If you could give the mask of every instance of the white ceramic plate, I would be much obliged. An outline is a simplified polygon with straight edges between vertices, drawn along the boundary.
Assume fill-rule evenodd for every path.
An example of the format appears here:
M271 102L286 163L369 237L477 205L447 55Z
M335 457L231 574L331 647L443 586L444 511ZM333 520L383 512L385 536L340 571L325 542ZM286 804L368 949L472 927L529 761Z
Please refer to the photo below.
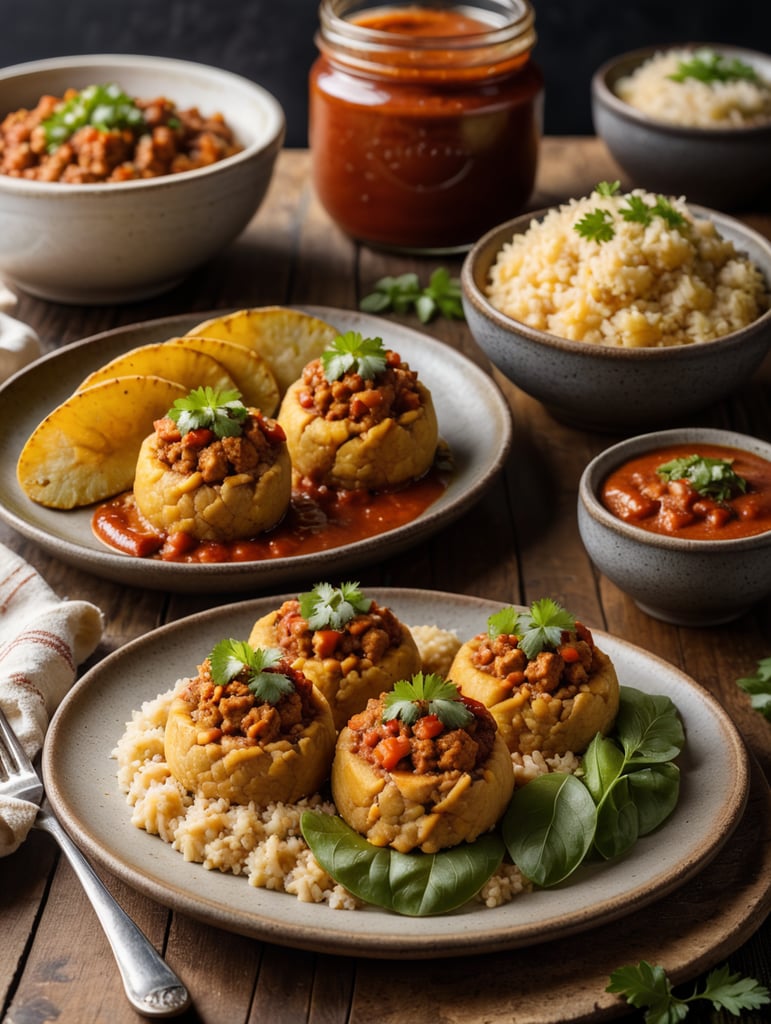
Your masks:
M748 765L742 740L720 705L688 676L640 649L596 630L593 635L614 661L621 683L647 692L669 694L681 713L688 738L682 758L682 793L674 813L656 833L639 840L629 855L619 861L582 867L567 885L521 896L505 906L491 910L472 903L449 915L426 918L402 917L373 907L351 912L301 903L290 895L253 888L244 879L185 862L172 847L130 824L130 809L116 783L116 763L109 755L135 708L169 688L177 678L190 673L222 636L246 636L256 618L280 604L282 596L225 606L167 625L111 654L79 681L54 717L44 750L43 763L47 792L54 809L84 851L130 885L167 906L220 927L271 942L344 955L414 959L488 952L561 938L630 913L665 895L702 870L728 839L743 813L748 791ZM438 624L466 639L485 628L486 618L501 605L480 599L419 590L373 589L367 594L390 607L407 625Z
M20 489L15 470L21 448L43 417L70 395L88 373L130 348L183 334L209 315L201 313L161 319L109 331L56 351L10 379L0 391L5 429L0 436L0 518L60 559L102 577L119 582L172 591L215 592L257 590L313 573L318 579L389 556L414 545L464 513L485 491L502 465L511 444L512 426L509 408L494 380L458 351L415 330L362 313L322 307L302 307L343 331L358 330L367 335L379 335L415 369L433 393L441 435L450 446L456 470L444 494L413 522L371 538L310 555L228 564L187 564L135 558L109 549L94 536L91 527L92 507L70 511L48 509L31 502Z

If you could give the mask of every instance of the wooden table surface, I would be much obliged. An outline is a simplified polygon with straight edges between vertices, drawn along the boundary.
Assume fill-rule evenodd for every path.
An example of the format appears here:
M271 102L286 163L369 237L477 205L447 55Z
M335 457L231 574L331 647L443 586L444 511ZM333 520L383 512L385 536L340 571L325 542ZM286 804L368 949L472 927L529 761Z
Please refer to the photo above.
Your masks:
M768 777L771 772L771 725L752 707L735 680L754 671L758 659L771 655L771 601L766 601L735 623L711 629L676 628L649 618L592 567L579 538L575 510L578 478L589 457L619 438L583 433L554 421L537 402L499 378L513 412L515 428L511 458L487 495L470 511L419 548L356 572L364 586L414 586L520 604L551 594L587 623L633 642L687 672L715 695L735 722L754 758L750 808L736 835L707 872L650 909L576 938L490 956L413 963L346 958L282 948L221 931L169 910L106 875L107 884L190 987L195 1006L181 1019L215 1024L336 1024L441 1022L543 1024L586 1019L602 1020L628 1013L624 1002L604 991L611 969L644 958L663 965L675 982L692 982L722 962L768 983L769 817ZM380 254L352 243L333 228L311 192L307 151L283 152L267 200L247 231L224 254L168 294L139 304L101 308L67 307L21 295L16 315L36 327L48 350L112 327L171 314L274 304L314 304L353 309L380 276L414 270L425 280L437 264L458 272L461 260L418 260ZM0 1010L8 1024L107 1021L118 1024L138 1020L126 1001L106 942L73 875L46 836L35 832L15 855L0 863ZM107 633L91 663L159 625L213 605L263 594L181 595L125 588L70 567L0 525L0 540L31 562L59 594L93 601L106 613ZM597 181L622 176L597 139L545 139L533 209L587 193ZM771 361L767 361L746 393L694 418L693 423L729 427L771 440ZM425 331L488 366L464 323L435 320ZM771 210L744 218L771 238ZM737 1019L693 1008L688 1021ZM414 316L402 316L399 321L419 328ZM742 1020L757 1023L764 1017L747 1013Z

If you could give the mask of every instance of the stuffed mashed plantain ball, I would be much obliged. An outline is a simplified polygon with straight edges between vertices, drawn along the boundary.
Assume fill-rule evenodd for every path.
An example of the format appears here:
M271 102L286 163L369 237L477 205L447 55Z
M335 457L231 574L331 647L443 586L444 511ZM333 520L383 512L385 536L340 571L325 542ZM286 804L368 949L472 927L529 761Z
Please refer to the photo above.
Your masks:
M434 461L438 438L438 424L430 391L394 351L384 349L381 339L364 338L356 331L338 337L331 348L305 366L302 377L287 389L277 418L284 429L294 470L315 484L350 490L376 490L398 486L425 475Z
M336 588L328 583L318 583L311 591L284 602L281 607L257 620L248 639L252 645L280 648L293 667L309 677L328 700L337 730L344 726L352 714L363 709L369 699L392 687L398 679L407 678L421 669L420 653L409 629L399 621L391 610L366 597L355 582L347 582Z
M211 799L225 798L232 803L265 805L275 801L293 802L317 791L329 775L336 735L329 707L323 696L304 675L292 668L279 651L252 648L249 644L231 639L221 641L173 700L166 723L164 743L165 757L172 775L189 792Z
M418 673L410 681L400 680L391 692L369 701L365 710L352 717L338 737L331 778L333 800L342 819L375 846L389 846L404 854L416 849L430 854L472 840L492 828L506 810L514 788L514 775L509 751L497 732L494 720L484 706L461 695L454 683L437 675Z
M252 537L275 526L287 511L291 498L292 470L284 433L278 423L255 408L244 407L237 392L216 392L208 387L195 389L185 399L178 399L165 418L155 421L155 432L144 440L138 457L133 490L138 510L155 529L172 534L180 531L199 541L230 541Z
M590 631L555 602L547 598L533 603L529 611L522 614L511 607L502 609L488 618L488 630L463 644L455 656L449 673L465 695L480 701L488 708L496 721L501 736L512 753L528 754L538 751L546 755L583 752L597 733L606 734L614 723L619 707L619 685L614 667L608 656L596 646Z

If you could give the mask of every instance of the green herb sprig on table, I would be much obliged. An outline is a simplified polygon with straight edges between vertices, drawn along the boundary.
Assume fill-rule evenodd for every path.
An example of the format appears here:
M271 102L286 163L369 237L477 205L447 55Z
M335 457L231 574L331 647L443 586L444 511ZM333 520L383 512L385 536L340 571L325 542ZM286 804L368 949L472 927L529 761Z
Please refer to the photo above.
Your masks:
M675 707L669 697L650 695L624 685L620 689L620 706L613 734L609 738L597 734L583 757L582 776L558 772L540 775L515 792L503 822L503 837L510 855L525 876L542 887L553 886L573 873L593 850L604 859L616 858L631 848L639 837L650 833L667 818L676 805L679 793L679 770L673 761L684 745L684 732Z
M247 686L260 702L275 704L285 695L294 691L294 684L290 678L283 673L275 671L276 666L283 660L283 654L279 649L269 648L253 648L247 642L231 639L219 641L210 654L209 659L212 678L217 685L225 686L245 670L248 670Z
M359 306L362 311L379 314L388 311L404 314L414 308L420 321L428 324L437 314L452 319L464 319L459 278L452 278L446 268L437 268L431 275L427 286L421 287L417 274L407 273L397 276L386 276L376 281L373 291L361 300Z
M741 678L737 680L737 685L750 696L753 709L759 712L771 721L771 657L758 660L756 673L751 676Z
M90 85L68 100L58 105L51 116L42 122L49 153L66 141L80 128L90 125L101 131L127 128L140 132L145 126L144 115L133 99L126 94L116 83L102 85Z
M358 614L368 612L372 604L372 600L365 597L358 582L344 582L338 589L328 583L317 583L311 591L299 595L300 612L312 630L329 629L340 630Z
M672 80L681 83L689 79L693 79L708 84L743 80L758 84L761 80L756 70L751 66L737 58L728 59L723 55L707 48L695 50L691 60L679 62L677 70L668 77Z
M339 380L348 372L355 372L365 379L374 379L386 368L387 362L385 349L381 338L364 338L360 332L348 331L334 339L331 346L321 354L321 359L327 381Z
M724 501L738 493L745 493L748 485L746 480L735 472L729 460L710 458L693 454L689 456L673 459L656 467L656 473L666 481L684 480L701 495Z
M689 1012L690 1004L697 1000L711 1001L714 1011L725 1010L735 1016L739 1016L742 1010L753 1010L771 1002L768 990L755 979L731 973L727 964L708 973L703 990L694 989L689 996L678 997L673 993L671 983L662 966L654 966L643 960L636 966L625 966L612 972L606 991L623 995L630 1005L645 1010L645 1024L675 1024L685 1019Z
M168 415L177 425L182 435L197 429L210 429L219 439L230 436L239 436L242 431L242 425L248 414L238 391L232 390L219 392L209 386L204 386L193 390L186 396L175 401Z

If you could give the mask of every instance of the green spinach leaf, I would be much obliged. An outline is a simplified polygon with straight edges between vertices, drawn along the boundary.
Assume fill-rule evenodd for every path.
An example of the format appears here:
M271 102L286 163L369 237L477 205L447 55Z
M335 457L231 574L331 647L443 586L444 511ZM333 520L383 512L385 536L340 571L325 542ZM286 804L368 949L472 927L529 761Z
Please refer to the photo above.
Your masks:
M376 847L365 840L338 817L306 810L301 817L302 833L316 860L339 883L354 895L368 903L409 916L428 916L446 913L463 905L475 895L500 865L504 852L503 841L497 833L486 833L471 844L463 844L434 854L400 853L387 847Z

